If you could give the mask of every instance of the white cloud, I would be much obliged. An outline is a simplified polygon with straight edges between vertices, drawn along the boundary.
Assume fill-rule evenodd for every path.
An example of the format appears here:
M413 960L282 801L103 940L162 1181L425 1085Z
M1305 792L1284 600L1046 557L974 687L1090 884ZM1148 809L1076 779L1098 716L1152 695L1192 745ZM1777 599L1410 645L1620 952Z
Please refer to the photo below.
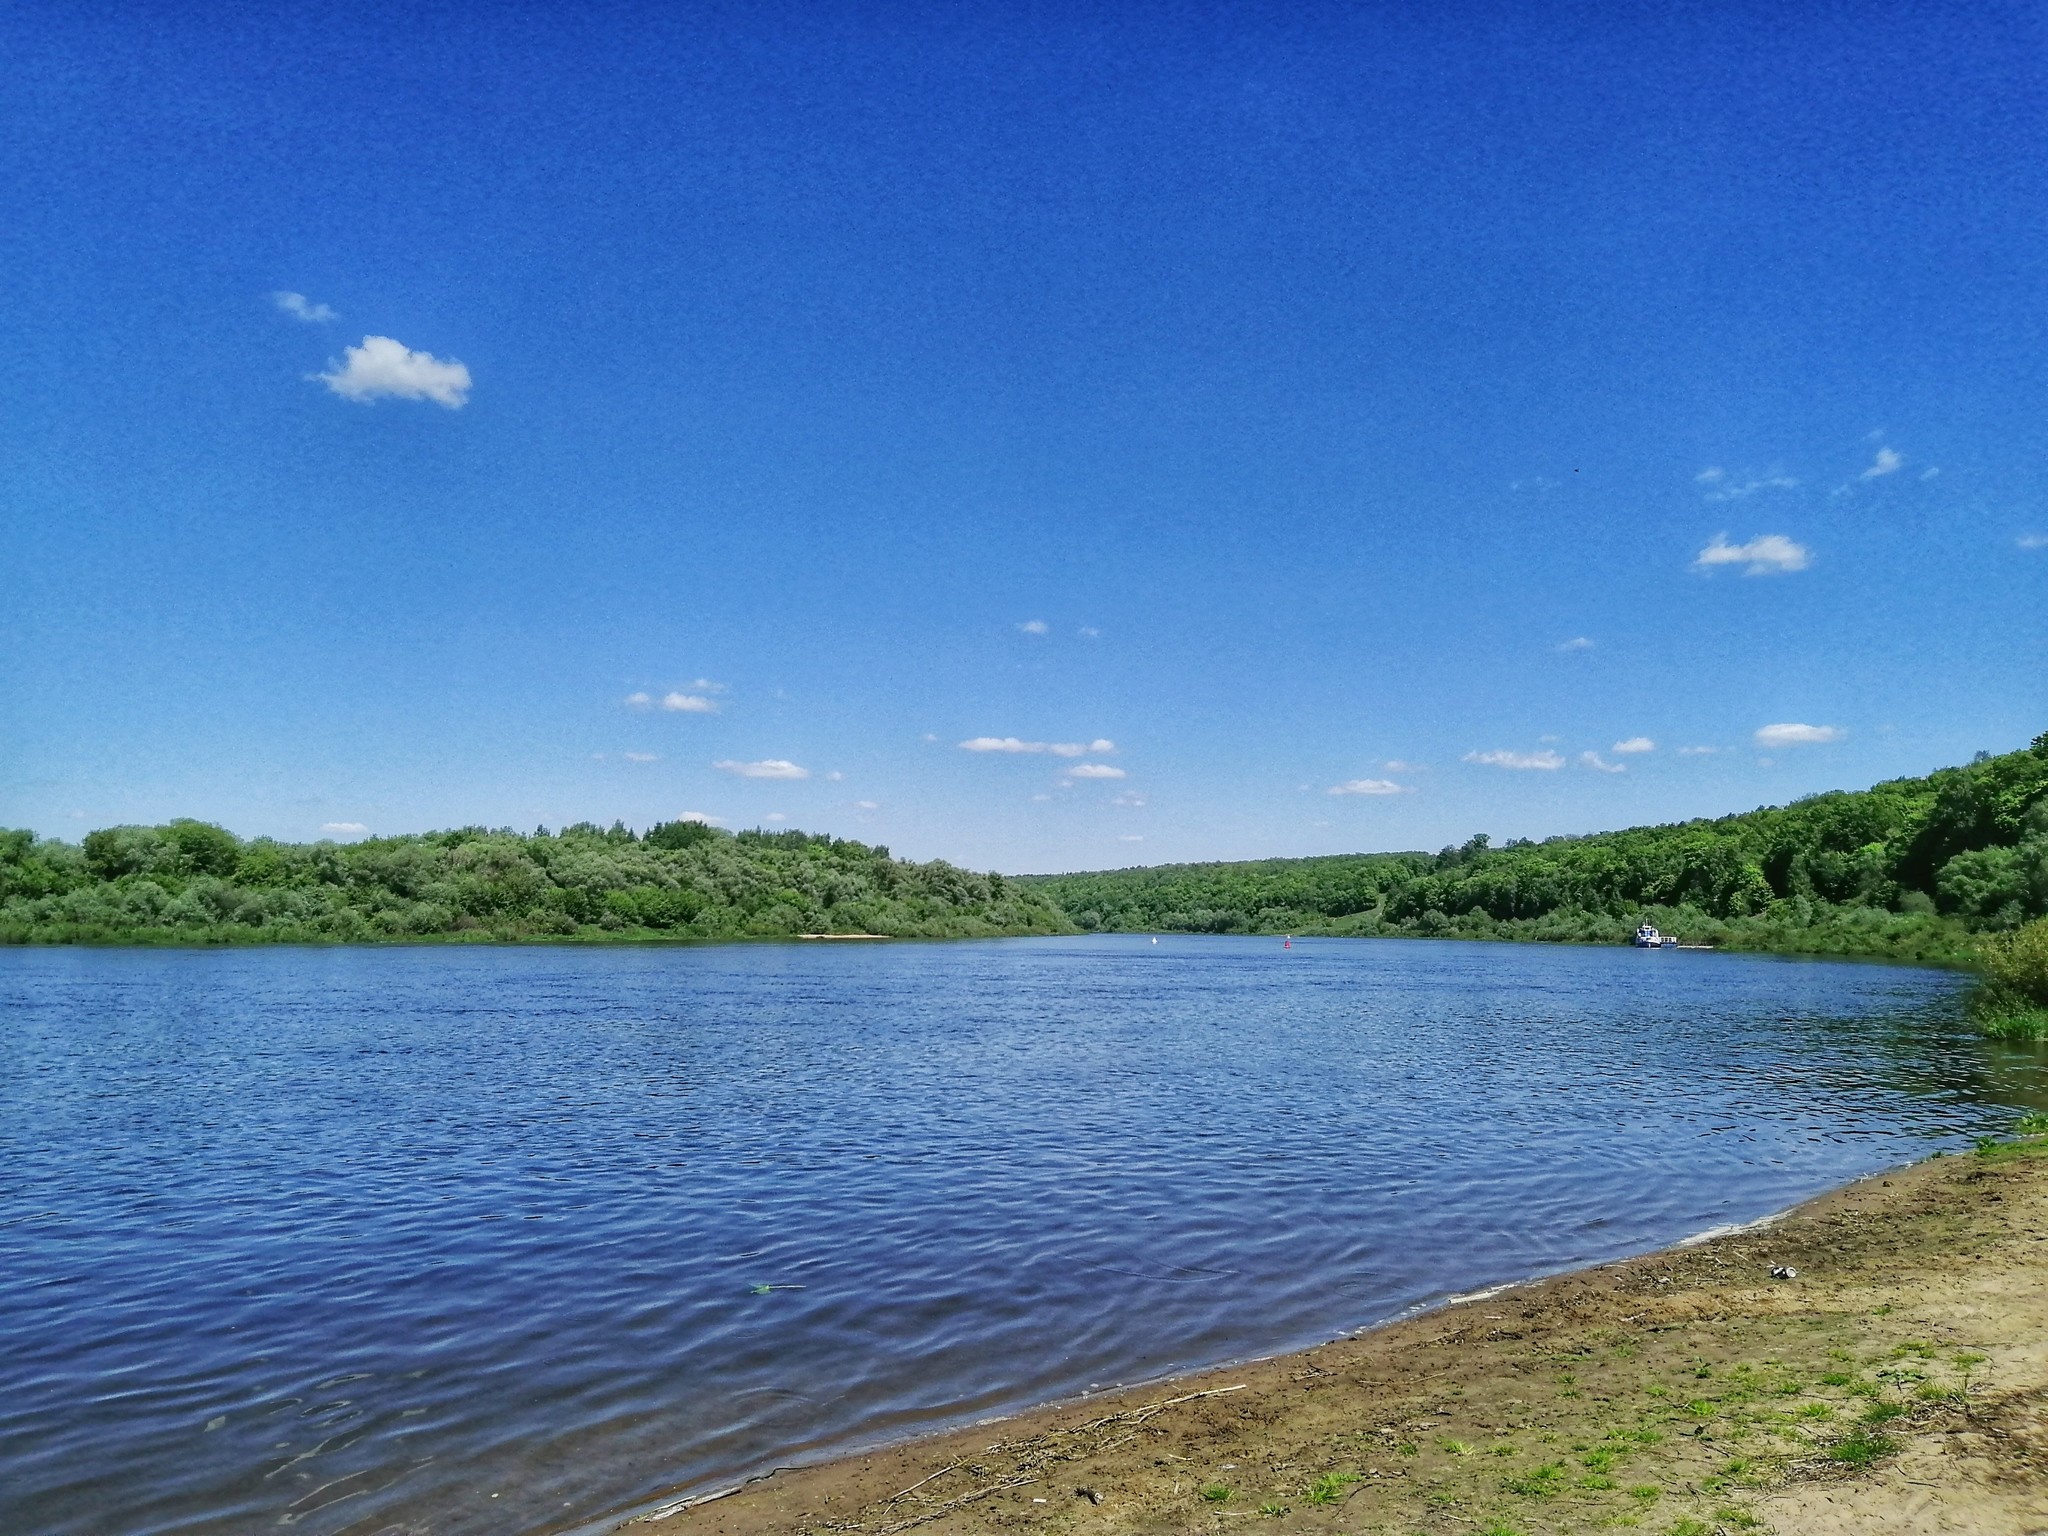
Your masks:
M697 691L707 693L723 693L728 691L727 685L705 678L701 677L692 681L688 686Z
M653 701L651 695L643 691L637 691L625 697L622 701L627 707L642 709L651 707Z
M1937 478L1941 472L1939 466L1930 466L1922 471L1918 479L1924 482Z
M1567 653L1591 650L1595 648L1595 644L1590 638L1583 636L1577 636L1559 644L1555 648L1558 652Z
M1409 792L1408 787L1390 780L1369 778L1353 780L1329 787L1326 793L1333 796L1361 795L1370 796L1394 795Z
M1113 741L1101 737L1089 742L1047 743L1016 738L983 736L958 742L959 749L979 753L1033 754L1048 753L1063 757L1078 757L1092 753L1099 754L1112 753L1117 750Z
M1780 723L1763 726L1753 734L1757 747L1771 749L1803 745L1826 744L1841 740L1847 733L1843 729L1833 726L1818 726L1800 723Z
M1655 741L1644 736L1637 736L1615 742L1611 748L1614 753L1624 755L1648 753L1655 750Z
M1725 479L1725 471L1717 466L1709 466L1697 474L1694 478L1696 484L1715 484Z
M1462 759L1467 762L1510 769L1551 771L1563 767L1565 760L1554 751L1546 750L1534 753L1519 753L1508 750L1494 750L1485 752L1468 752Z
M1805 569L1810 563L1810 550L1780 534L1761 535L1745 544L1730 545L1725 534L1717 534L1695 559L1695 568L1706 570L1728 565L1745 566L1744 574L1752 576L1793 572Z
M1420 763L1397 759L1385 761L1384 766L1389 772L1410 772L1423 771L1426 766Z
M2025 550L2033 550L2048 548L2048 535L2036 534L2021 535L2017 540L2018 547Z
M1142 808L1148 803L1144 797L1133 792L1126 791L1118 794L1114 797L1111 803L1118 806L1134 808Z
M322 323L339 318L337 312L324 303L310 302L304 294L287 291L279 291L271 294L272 301L279 310L307 323Z
M719 826L724 824L721 818L699 811L687 811L679 814L672 819L680 822L700 824L710 826Z
M1891 447L1879 447L1873 463L1859 474L1858 479L1867 481L1889 475L1898 471L1905 463L1903 456Z
M1680 747L1677 751L1679 756L1697 756L1714 755L1720 750L1714 746L1702 745Z
M664 695L660 701L660 708L666 712L715 713L719 707L716 702L702 695L673 691Z
M1112 765L1097 763L1081 763L1068 770L1068 775L1073 778L1103 780L1127 778L1126 770Z
M1100 637L1101 632L1099 628L1095 626L1084 625L1079 628L1078 632L1081 637L1089 639L1095 639Z
M1626 772L1626 764L1613 764L1606 762L1597 752L1585 751L1580 753L1579 760L1582 766L1604 772L1616 774Z
M330 363L330 372L315 375L335 393L347 399L367 402L382 397L433 401L449 409L462 408L473 385L468 368L458 361L438 359L428 352L411 350L390 337L366 336L361 345L345 349L343 363Z
M1800 483L1797 479L1780 474L1752 479L1740 484L1718 484L1716 489L1709 492L1706 499L1711 502L1729 502L1739 500L1766 489L1795 489Z
M321 825L320 830L324 833L335 835L357 835L369 831L365 824L357 822L328 822Z
M1049 631L1049 626L1046 621L1035 619L1020 623L1016 626L1020 632L1032 635L1046 635Z
M808 770L788 760L768 759L755 761L716 760L710 766L748 779L801 780L811 777Z
M827 782L842 782L845 778L845 774L841 771L837 770L833 770L824 775Z
M771 823L778 823L787 821L788 817L785 813L775 812L765 816L764 820Z
M869 811L877 810L880 808L878 803L871 800L862 800L855 802L856 808Z
M1043 802L1049 802L1052 798L1051 794L1041 793L1035 793L1030 798L1033 803Z
M621 754L626 761L636 763L651 763L659 760L657 753L626 752Z

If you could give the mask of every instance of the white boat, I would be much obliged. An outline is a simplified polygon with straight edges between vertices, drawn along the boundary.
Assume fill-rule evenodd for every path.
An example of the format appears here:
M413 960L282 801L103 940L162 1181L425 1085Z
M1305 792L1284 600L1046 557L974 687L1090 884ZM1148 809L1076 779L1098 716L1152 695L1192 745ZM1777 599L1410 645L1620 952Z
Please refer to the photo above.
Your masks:
M1636 931L1632 940L1633 947L1651 948L1678 947L1679 942L1676 936L1664 936L1654 925L1644 922Z

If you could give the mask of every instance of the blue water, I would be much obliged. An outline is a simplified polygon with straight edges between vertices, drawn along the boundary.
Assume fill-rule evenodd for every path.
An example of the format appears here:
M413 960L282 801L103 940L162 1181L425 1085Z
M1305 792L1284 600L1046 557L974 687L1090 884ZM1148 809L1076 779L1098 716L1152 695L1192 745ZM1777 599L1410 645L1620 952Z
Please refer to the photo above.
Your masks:
M581 1526L677 1488L1089 1389L1310 1343L1477 1285L1603 1259L1765 1213L1860 1173L1929 1153L2043 1102L2037 1056L1987 1047L1959 1025L1958 979L1924 971L1734 956L1421 942L1171 937L868 946L0 951L0 1529L53 1536L230 1531L521 1533Z

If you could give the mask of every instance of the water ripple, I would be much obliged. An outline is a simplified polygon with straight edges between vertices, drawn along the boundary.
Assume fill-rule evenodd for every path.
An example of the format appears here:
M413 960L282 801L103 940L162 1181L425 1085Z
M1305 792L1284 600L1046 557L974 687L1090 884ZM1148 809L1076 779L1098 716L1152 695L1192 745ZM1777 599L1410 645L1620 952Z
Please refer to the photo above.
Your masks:
M1979 1043L1958 1025L1957 980L1935 973L1758 958L1430 943L1087 939L941 945L521 950L10 951L0 955L0 1527L69 1536L272 1530L362 1536L394 1526L444 1536L567 1529L674 1488L1089 1389L1317 1341L1449 1295L1753 1219L1836 1181L1949 1144L2041 1101L2036 1057Z

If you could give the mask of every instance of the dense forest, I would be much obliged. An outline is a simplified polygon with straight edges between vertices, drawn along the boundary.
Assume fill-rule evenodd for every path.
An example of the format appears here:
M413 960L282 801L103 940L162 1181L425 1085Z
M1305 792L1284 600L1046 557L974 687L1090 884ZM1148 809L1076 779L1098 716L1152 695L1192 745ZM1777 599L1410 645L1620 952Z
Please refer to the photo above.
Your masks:
M695 822L669 822L639 835L620 824L518 834L477 828L338 844L247 840L196 820L95 830L77 844L0 831L0 942L769 937L831 932L940 937L1092 931L1278 932L1619 942L1645 917L1685 939L1744 948L1965 962L2048 911L2048 733L2028 748L1930 774L1711 820L1493 847L1483 835L1442 851L1174 866L1017 878L894 860L886 848L798 832L725 831Z
M1442 851L1155 867L1030 878L1084 930L1370 934L1618 942L1643 918L1684 939L1746 948L1959 962L1972 956L1986 934L2011 932L2048 911L2048 733L2027 748L1934 773L1710 820L1492 847L1484 835Z
M308 845L240 839L214 825L187 820L154 827L126 826L90 832L79 845L0 830L0 942L150 942L724 938L830 933L952 937L1072 931L1047 894L999 875L972 874L942 862L912 863L893 859L886 848L793 831L732 833L687 820L658 825L644 834L586 824L528 835L481 829Z

